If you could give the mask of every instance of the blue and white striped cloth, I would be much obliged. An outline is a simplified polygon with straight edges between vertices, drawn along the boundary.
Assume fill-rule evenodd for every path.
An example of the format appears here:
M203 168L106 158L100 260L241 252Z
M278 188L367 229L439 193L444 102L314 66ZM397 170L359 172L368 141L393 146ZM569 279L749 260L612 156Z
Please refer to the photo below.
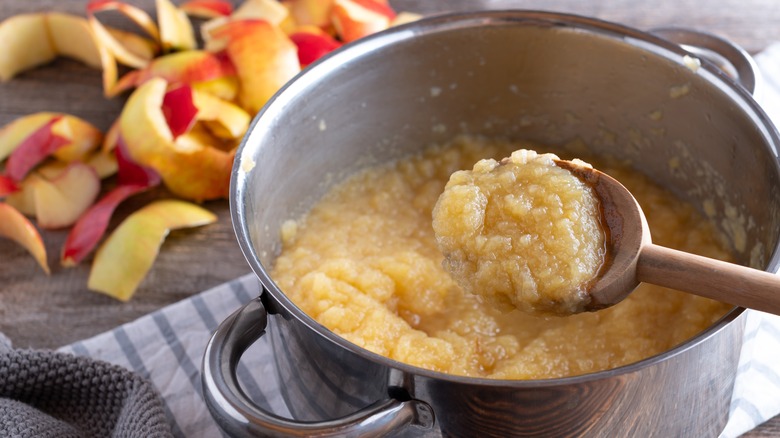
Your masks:
M123 366L138 373L152 381L164 398L166 409L176 436L189 438L216 437L222 434L209 415L203 399L200 370L202 357L207 341L220 322L260 292L256 277L250 274L172 305L101 335L64 347L60 351L96 358ZM725 438L736 437L780 413L780 317L757 312L749 311L744 340L728 423L721 436ZM258 403L281 415L290 415L281 397L269 345L262 337L245 355L239 367L239 377L250 396ZM780 42L755 57L765 79L758 99L772 118L780 124Z
M162 395L174 435L178 437L195 438L218 437L222 434L209 414L204 401L201 386L201 362L207 341L220 322L259 293L259 285L253 273L164 308L100 335L63 347L59 351L95 358L123 366L150 380ZM245 355L238 368L239 379L255 402L281 415L290 415L280 395L274 367L265 338L261 338Z

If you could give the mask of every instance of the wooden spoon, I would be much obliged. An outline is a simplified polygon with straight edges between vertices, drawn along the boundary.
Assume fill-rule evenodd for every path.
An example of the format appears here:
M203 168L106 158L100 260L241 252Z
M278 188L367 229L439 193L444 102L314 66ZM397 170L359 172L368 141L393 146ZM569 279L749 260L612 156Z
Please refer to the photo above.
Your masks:
M641 281L694 294L735 305L780 315L780 276L754 269L652 244L650 231L643 211L631 193L615 179L595 169L580 165L575 162L556 160L557 166L567 169L594 188L602 204L602 209L607 231L607 259L599 277L589 291L592 300L586 310L596 310L616 304L625 298Z

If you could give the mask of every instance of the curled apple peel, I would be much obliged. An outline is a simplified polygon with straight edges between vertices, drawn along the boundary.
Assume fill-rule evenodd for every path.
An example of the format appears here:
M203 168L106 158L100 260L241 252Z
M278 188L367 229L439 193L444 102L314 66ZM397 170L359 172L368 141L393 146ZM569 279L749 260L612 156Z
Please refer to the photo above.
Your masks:
M216 215L203 208L183 201L165 200L152 203L132 214L118 226L97 251L88 281L88 289L103 293L125 302L131 298L138 286L149 271L159 251L163 241L171 230L180 228L202 226L216 221Z
M287 7L276 0L245 0L231 15L217 17L208 21L201 26L201 35L205 43L206 49L216 52L225 48L225 40L217 34L216 30L229 26L231 22L236 22L246 20L256 20L266 22L273 26L284 30L291 25L291 19L290 13Z
M20 189L17 183L10 178L4 175L0 175L0 198L4 197L8 195L19 191Z
M113 97L122 91L117 89L118 71L117 62L138 68L142 67L150 62L149 51L140 49L138 45L139 39L111 29L103 25L95 16L96 12L115 10L126 16L146 32L151 37L156 49L156 42L160 40L160 33L156 24L144 10L124 2L113 0L92 0L87 6L88 23L93 34L103 70L103 88L105 97ZM155 55L155 50L151 50L151 54Z
M56 113L55 117L59 116L59 120L52 125L52 134L67 139L67 143L61 147L53 151L52 156L57 159L65 162L82 161L86 160L95 149L97 149L103 140L103 133L96 127L90 123L78 117L72 115L61 113Z
M160 41L164 50L191 50L196 47L196 43L193 28L185 12L176 7L170 0L156 0L156 6L160 35Z
M141 185L147 187L151 187L159 185L161 181L159 174L149 167L143 166L137 163L130 158L124 140L120 137L114 150L118 165L118 181L120 185Z
M13 207L5 203L0 203L0 237L4 237L13 240L25 248L35 259L48 276L50 274L50 270L48 266L46 250L39 232L27 218Z
M36 173L32 173L20 184L14 183L18 189L5 195L5 202L26 216L34 217L36 213L35 209L34 188L34 181L41 178Z
M86 19L73 15L54 12L15 15L0 23L0 39L3 43L3 49L0 53L0 81L7 81L17 74L40 65L50 62L59 56L63 56L78 60L93 68L100 68L102 63L94 36Z
M226 51L236 70L240 85L238 98L242 107L253 115L259 111L271 96L301 70L295 44L277 27L265 21L259 20L240 20L232 22L213 31L213 36L227 41ZM259 45L257 41L264 41Z
M20 72L52 61L57 55L48 39L45 18L44 14L24 14L11 17L0 23L0 41L3 41L3 49L0 53L0 80L7 81Z
M320 30L306 29L302 29L291 34L290 39L296 46L298 50L298 57L302 69L326 54L340 47L342 43L336 40L328 34Z
M92 168L100 179L102 180L114 175L118 172L118 165L116 157L114 153L100 150L94 153L85 159L84 163Z
M130 197L159 184L160 179L153 171L139 166L123 156L125 147L120 138L115 150L119 167L121 171L119 177L120 185L113 189L80 216L69 233L62 250L61 259L62 266L69 267L75 266L91 253L105 233L111 218L118 205Z
M32 114L16 119L3 127L0 131L0 162L6 158L23 142L34 133L53 119L59 114L47 112L41 112Z
M89 123L74 116L58 113L48 113L42 112L20 118L5 126L0 132L0 160L10 155L6 168L6 174L18 183L35 166L50 156L66 162L81 160L86 160L90 153L101 143L103 136L99 130Z
M330 24L331 20L331 13L333 0L291 0L290 7L291 14L298 25L305 26L314 26L324 28Z
M198 110L193 101L193 93L191 87L187 85L181 85L167 91L164 96L161 108L169 128L174 138L175 138L189 131L195 123Z
M200 18L214 18L224 16L229 16L233 11L233 6L230 2L223 0L191 0L185 2L180 5L180 9L190 16L194 16Z
M110 27L106 27L113 38L115 39L130 52L139 57L146 60L151 61L158 55L161 49L160 44L156 41L138 34Z
M147 190L149 186L137 185L120 185L108 193L85 212L74 225L68 235L61 254L61 265L67 267L71 267L76 265L92 252L106 231L111 217L119 204L131 196Z
M237 139L242 137L246 132L252 117L240 107L228 101L204 92L194 90L192 95L194 104L197 108L196 120L205 122L210 131L219 138L228 139Z
M101 131L89 123L77 117L62 113L40 112L19 118L0 129L0 160L4 159L10 155L26 141L31 143L30 147L41 147L40 141L30 141L30 137L43 127L48 126L51 136L62 138L66 142L58 148L52 148L52 154L57 158L63 161L73 161L83 159L101 143L103 136ZM38 135L45 139L48 134L43 130Z
M101 62L94 38L88 23L83 17L57 12L47 12L45 18L50 40L55 53L60 56L64 56L69 58L78 60L91 67L97 69L101 68Z
M104 48L107 49L116 61L124 65L135 68L143 68L151 61L130 50L124 45L102 24L91 14L88 20L93 33Z
M6 164L6 173L14 181L19 182L25 177L30 170L61 147L67 144L68 140L61 136L54 134L52 126L60 120L59 116L51 119L24 139L11 154Z
M200 201L227 197L234 152L221 150L208 144L197 143L177 144L162 109L167 87L166 80L154 78L141 85L129 98L120 117L120 126L121 136L126 144L129 157L140 165L152 168L158 173L167 187L176 195L189 200Z
M143 69L132 71L120 78L116 86L116 91L120 92L130 88L140 86L151 78L160 77L171 83L180 83L193 85L235 75L235 70L226 56L200 50L191 50L182 52L173 53L161 56L155 59Z
M246 0L231 14L231 19L236 20L248 20L246 19L262 20L275 25L280 25L286 19L289 14L288 9L281 3L275 0Z
M88 15L92 15L97 12L102 11L116 10L124 15L140 27L151 37L158 41L160 37L158 28L154 21L144 10L125 2L114 0L91 0L86 7Z
M332 22L341 40L345 42L351 42L366 36L386 29L390 26L391 20L395 18L395 14L388 6L374 0L334 0L331 12L331 16Z
M75 162L68 165L63 171L51 178L41 176L32 181L32 191L35 213L38 224L41 228L54 229L67 227L73 225L76 221L94 202L100 192L100 180L95 171L89 166L80 162Z

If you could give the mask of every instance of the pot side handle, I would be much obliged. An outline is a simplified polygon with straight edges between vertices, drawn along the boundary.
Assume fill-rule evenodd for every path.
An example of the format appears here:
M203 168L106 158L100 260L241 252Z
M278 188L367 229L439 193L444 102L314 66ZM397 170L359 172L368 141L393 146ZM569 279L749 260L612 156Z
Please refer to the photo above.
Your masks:
M760 92L760 73L754 60L743 48L728 40L706 32L680 27L663 27L649 30L653 34L678 45L695 56L710 62L740 84L750 93L755 96Z
M286 437L339 437L382 436L411 425L427 428L433 425L433 412L427 403L412 399L403 401L391 398L373 404L342 418L317 422L302 422L281 417L260 408L247 396L239 384L236 372L239 361L244 352L266 332L268 314L259 297L249 302L222 322L210 339L204 354L202 380L205 401L212 415L223 430L233 437L254 437L263 436Z

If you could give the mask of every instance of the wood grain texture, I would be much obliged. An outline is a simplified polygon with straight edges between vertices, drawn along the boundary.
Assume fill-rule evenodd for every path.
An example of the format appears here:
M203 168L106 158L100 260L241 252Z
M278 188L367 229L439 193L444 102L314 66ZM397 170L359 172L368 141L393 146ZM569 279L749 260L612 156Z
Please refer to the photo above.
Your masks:
M32 258L21 248L9 241L0 240L0 332L7 334L18 347L55 347L102 332L154 310L248 272L248 267L235 242L226 201L205 203L206 207L219 215L218 223L199 229L174 232L169 236L152 270L142 284L133 300L125 304L85 289L90 260L70 270L59 267L58 256L67 231L44 232L50 262L53 269L51 277L46 277ZM589 2L578 0L502 0L486 1L464 0L390 0L397 9L428 13L486 8L499 9L513 8L550 10L592 16L643 29L664 26L686 26L708 31L729 38L752 52L760 51L773 41L780 41L780 2L773 0L713 0L705 3L695 0L663 0L659 2L638 2L634 0L605 0ZM103 99L99 72L62 58L49 65L23 74L9 82L0 84L0 126L24 114L40 111L63 111L85 118L105 130L118 114L123 103L122 99ZM84 15L85 0L29 0L0 2L0 20L19 13L54 10ZM112 227L136 208L154 198L166 195L162 190L133 199L121 208L112 222ZM750 438L780 436L780 419L776 419L745 436ZM154 0L133 0L133 3L151 12Z
M652 244L642 246L637 265L637 277L640 281L688 292L719 301L739 306L780 315L780 277L774 274L692 254Z

